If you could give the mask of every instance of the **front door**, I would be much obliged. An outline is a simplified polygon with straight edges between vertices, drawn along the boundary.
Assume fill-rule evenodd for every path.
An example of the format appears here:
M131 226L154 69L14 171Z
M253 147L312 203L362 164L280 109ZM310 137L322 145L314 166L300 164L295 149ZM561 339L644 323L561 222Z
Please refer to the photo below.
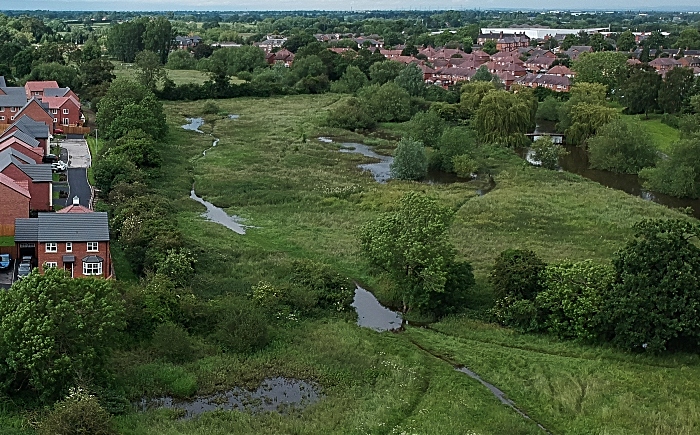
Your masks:
M73 276L73 269L74 263L72 262L68 263L64 263L64 268L67 272L68 270L72 279Z

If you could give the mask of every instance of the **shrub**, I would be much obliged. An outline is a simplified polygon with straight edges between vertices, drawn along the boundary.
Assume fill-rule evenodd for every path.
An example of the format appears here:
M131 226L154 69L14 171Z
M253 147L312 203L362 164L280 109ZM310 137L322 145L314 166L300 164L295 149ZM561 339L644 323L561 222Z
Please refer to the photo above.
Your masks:
M215 103L210 101L208 101L203 105L201 113L204 114L216 114L220 112L221 110L219 106Z
M567 153L562 146L554 143L550 137L540 137L532 144L533 158L534 160L540 162L541 167L552 170L557 169L559 160L559 158Z
M497 300L494 307L490 311L498 323L511 327L524 332L534 332L540 329L537 316L537 308L533 300L525 300L511 296L507 296Z
M496 258L495 263L490 275L490 281L492 285L495 296L500 299L506 297L531 300L534 299L541 289L540 276L545 267L545 263L532 251L528 250L518 250L513 249L504 251Z
M468 155L464 155L454 156L452 160L452 165L453 171L458 176L462 178L469 178L480 169L480 167L477 161Z
M655 168L644 168L638 174L644 181L644 186L649 189L673 196L697 198L700 194L700 137L693 137L678 141L672 146L667 159L661 159Z
M543 101L539 103L538 109L536 115L536 119L539 119L549 121L558 121L561 102L554 97L548 96Z
M427 112L418 112L412 117L407 126L408 137L421 142L426 146L433 147L437 146L445 128L445 122L435 111L431 111Z
M442 316L460 312L467 308L466 302L470 293L476 283L474 277L472 267L469 263L465 262L453 261L448 268L447 278L443 292L430 292L430 299L426 308L434 314L438 316Z
M399 122L408 120L410 117L410 105L411 99L409 93L392 81L379 86L373 85L362 88L359 92L359 96L368 113L379 122Z
M650 136L640 125L631 124L623 120L617 119L599 128L597 134L588 141L590 165L594 168L608 170L621 173L638 173L642 168L654 166L657 157L657 153Z
M96 397L80 389L72 389L69 395L66 399L56 403L46 417L39 424L37 430L38 435L116 435L116 431L112 427L110 415L100 405Z
M259 307L244 299L229 297L216 302L218 320L216 328L211 338L227 352L248 353L261 349L266 346L269 340L269 329L265 314Z
M376 121L358 99L354 98L350 98L333 109L329 111L326 123L329 127L341 128L351 130L372 128L376 125Z
M295 260L292 265L291 279L293 283L316 296L320 308L326 309L330 308L340 312L349 309L354 297L354 288L346 277L340 275L327 265L309 260Z
M402 138L399 142L397 147L394 160L390 166L391 176L396 179L409 180L418 180L423 178L427 175L428 164L427 155L424 147L421 142L407 138Z
M195 360L198 356L198 349L196 343L184 329L174 323L168 322L157 326L151 341L151 348L158 357L163 359L168 362L179 364L189 362Z

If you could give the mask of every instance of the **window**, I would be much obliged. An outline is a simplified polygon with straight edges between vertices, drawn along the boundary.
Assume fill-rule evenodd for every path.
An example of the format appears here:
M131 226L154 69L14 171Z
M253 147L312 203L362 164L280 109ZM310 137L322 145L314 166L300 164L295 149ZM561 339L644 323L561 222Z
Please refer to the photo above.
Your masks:
M64 125L68 125L70 122L71 121L67 118L63 118L62 123Z
M15 107L11 107L11 112L16 112L17 108Z
M52 268L56 268L57 266L57 262L45 262L44 265L44 269Z
M51 113L55 115L56 114L58 114L58 109L51 109Z
M5 119L5 117L4 116L0 116L0 121L4 121Z
M97 252L99 248L99 246L98 242L87 242L87 252Z
M101 275L102 273L102 263L98 262L99 263L88 263L84 262L83 265L83 275Z
M69 114L69 109L65 109L65 107L62 112L64 114Z
M0 112L4 112L5 108L4 107L0 107Z
M53 242L47 242L46 244L46 248L45 252L49 253L53 253L57 252L57 243Z
M53 122L56 123L58 122L58 119L57 118L53 118Z
M11 116L11 118L9 119L14 120L15 118L15 116Z
M72 252L72 242L66 242L66 252Z

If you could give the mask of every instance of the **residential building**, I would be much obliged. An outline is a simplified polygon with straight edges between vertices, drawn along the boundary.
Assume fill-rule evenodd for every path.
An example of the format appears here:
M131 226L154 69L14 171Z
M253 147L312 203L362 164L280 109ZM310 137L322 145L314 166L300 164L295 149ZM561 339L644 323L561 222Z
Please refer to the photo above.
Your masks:
M0 173L0 236L14 236L15 218L28 218L30 210L30 199L31 195L26 182L17 182L8 176Z
M528 47L530 43L530 38L524 32L520 33L505 33L502 31L498 33L482 33L478 35L477 42L481 46L488 41L495 41L497 51L516 51L522 47Z
M533 88L541 87L549 89L556 92L568 92L570 89L571 81L569 77L549 74L528 74L515 80L514 84L516 84Z
M175 36L175 43L178 49L187 49L194 48L202 42L202 38L198 36L194 35L195 36Z
M39 97L43 96L46 89L55 89L60 87L56 81L27 81L24 87L27 100L35 97Z
M0 152L0 173L12 179L17 183L26 183L31 196L30 201L30 209L36 211L50 211L53 209L52 188L52 170L50 164L44 164L36 163L34 159L12 148L7 148Z
M85 118L81 110L81 106L80 101L72 96L62 97L56 97L42 96L42 102L48 104L49 114L54 118L52 118L54 129L60 126L81 126L85 123Z
M682 66L681 62L671 57L660 57L648 62L649 66L653 67L659 74L664 74L674 68Z

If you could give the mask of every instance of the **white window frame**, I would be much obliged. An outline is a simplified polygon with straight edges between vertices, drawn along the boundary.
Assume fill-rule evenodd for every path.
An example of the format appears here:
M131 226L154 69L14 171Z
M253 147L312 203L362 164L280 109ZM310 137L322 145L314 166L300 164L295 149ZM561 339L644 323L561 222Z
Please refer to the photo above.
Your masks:
M72 242L66 242L66 252L71 252L73 251L72 246Z
M0 121L4 121L5 120L5 116L0 116Z
M14 114L12 117L11 115L11 120L14 120L15 118Z
M0 112L4 112L5 111L5 107L0 107Z
M87 242L87 252L98 252L99 250L99 242ZM91 248L91 246L94 246L94 248Z
M62 121L62 125L69 125L70 121L69 118L63 118Z
M98 275L102 275L102 262L90 263L92 262L83 262L83 275L87 276Z
M56 242L47 242L45 245L45 252L48 253L57 253L58 251L58 247Z
M62 112L64 114L69 114L69 110L70 109L64 108Z
M53 122L56 123L58 122L58 119L57 118L53 118Z
M17 107L16 109L16 107L11 107L11 112L14 112L12 113L16 112Z
M44 265L44 269L52 268L56 268L58 267L58 263L56 262L45 262Z
M56 114L58 114L58 109L51 109L51 113L55 115Z

